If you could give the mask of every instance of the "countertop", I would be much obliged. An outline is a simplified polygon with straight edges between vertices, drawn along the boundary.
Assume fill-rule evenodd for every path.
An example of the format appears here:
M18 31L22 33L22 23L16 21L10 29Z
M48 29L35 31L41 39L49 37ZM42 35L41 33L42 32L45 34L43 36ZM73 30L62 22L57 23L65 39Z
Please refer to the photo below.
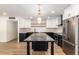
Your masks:
M45 41L54 42L55 40L51 38L51 37L44 33L34 33L26 39L24 40L25 42L30 41L30 42L37 41Z
M39 32L42 33L55 33L60 35L64 35L62 33L56 32ZM40 33L38 32L18 32L21 33Z

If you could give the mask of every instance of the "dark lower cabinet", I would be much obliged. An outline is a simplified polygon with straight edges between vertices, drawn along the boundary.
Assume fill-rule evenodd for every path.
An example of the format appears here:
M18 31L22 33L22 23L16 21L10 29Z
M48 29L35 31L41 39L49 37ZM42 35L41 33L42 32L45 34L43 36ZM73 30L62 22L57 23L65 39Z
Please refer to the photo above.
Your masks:
M58 40L57 41L59 42L57 42L60 47L62 47L62 36L60 35L58 35Z
M32 33L19 33L19 38L20 42L24 42L25 39L29 37Z
M50 32L46 32L47 35L54 39L55 39L54 34L55 33Z
M55 43L61 47L62 47L62 36L56 33L48 32L45 33L51 37L51 38L55 40Z
M73 46L70 44L64 41L62 41L62 46L63 52L67 55L75 55L75 46Z
M32 49L35 51L47 51L48 47L48 42L39 41L39 43L37 40L36 42L32 42Z
M26 37L26 33L19 33L19 38L20 42L23 42Z

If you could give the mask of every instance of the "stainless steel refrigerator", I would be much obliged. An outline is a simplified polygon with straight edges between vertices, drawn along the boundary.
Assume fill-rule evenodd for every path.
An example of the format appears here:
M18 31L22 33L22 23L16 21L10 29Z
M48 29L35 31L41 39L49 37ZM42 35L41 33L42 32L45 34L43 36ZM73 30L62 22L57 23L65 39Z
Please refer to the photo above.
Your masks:
M63 21L63 33L62 46L64 53L68 55L74 55L75 53L75 38L76 26L76 19L74 18L70 18Z

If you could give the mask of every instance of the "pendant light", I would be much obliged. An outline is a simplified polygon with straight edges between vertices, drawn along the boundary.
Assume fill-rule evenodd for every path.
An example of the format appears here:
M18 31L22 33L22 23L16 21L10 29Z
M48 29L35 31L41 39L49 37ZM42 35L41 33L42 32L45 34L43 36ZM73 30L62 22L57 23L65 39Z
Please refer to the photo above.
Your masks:
M41 8L39 3L38 6L38 13L37 20L38 24L40 24L42 20L41 15Z

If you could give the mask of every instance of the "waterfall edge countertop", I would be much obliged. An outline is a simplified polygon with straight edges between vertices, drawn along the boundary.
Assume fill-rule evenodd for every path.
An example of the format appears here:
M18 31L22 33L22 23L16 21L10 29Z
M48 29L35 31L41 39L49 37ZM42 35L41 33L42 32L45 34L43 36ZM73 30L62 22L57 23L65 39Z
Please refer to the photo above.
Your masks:
M51 38L51 37L44 33L34 33L23 41L26 41L24 42L31 41L29 42L38 41L43 41L54 42L55 40Z

